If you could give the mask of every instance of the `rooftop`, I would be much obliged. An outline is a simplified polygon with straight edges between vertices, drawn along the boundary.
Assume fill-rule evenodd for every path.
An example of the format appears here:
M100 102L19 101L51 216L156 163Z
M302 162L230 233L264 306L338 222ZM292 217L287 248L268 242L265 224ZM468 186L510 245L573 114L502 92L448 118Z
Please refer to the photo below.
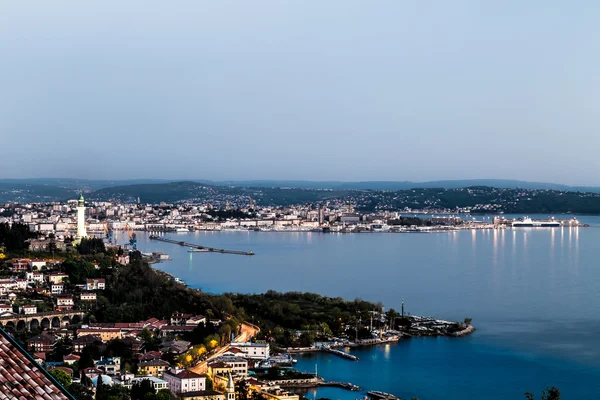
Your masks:
M4 330L0 329L0 400L18 399L21 400L35 399L44 400L75 400L52 376L35 362L33 358L16 343Z

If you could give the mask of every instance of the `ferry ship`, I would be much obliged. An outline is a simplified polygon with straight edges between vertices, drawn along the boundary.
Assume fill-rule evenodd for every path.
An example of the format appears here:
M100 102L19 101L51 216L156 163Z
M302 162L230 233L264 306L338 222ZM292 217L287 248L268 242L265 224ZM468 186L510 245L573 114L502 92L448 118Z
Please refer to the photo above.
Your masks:
M521 220L512 222L512 227L560 227L561 223L553 219L547 220L533 220L528 217L526 217Z

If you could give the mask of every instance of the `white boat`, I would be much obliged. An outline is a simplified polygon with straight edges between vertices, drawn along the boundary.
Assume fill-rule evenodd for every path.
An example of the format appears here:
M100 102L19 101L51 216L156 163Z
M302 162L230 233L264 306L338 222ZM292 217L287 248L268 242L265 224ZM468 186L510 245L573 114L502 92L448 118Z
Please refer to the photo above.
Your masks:
M187 228L176 228L176 230L175 231L179 233L188 233L189 231L189 229Z
M553 219L547 220L534 220L528 217L526 217L519 221L515 221L512 223L512 227L560 227L561 223Z

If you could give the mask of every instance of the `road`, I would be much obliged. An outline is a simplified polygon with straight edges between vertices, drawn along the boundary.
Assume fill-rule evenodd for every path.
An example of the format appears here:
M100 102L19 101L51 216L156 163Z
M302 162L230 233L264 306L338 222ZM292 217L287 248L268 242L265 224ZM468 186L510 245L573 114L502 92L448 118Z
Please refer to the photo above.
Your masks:
M195 366L189 368L190 371L200 374L206 374L208 370L208 362L211 360L220 356L229 350L231 344L227 344L227 345L217 348L215 352L206 360L199 363ZM247 322L243 322L241 326L241 331L239 335L234 338L234 342L240 343L247 342L257 334L261 330L256 326Z

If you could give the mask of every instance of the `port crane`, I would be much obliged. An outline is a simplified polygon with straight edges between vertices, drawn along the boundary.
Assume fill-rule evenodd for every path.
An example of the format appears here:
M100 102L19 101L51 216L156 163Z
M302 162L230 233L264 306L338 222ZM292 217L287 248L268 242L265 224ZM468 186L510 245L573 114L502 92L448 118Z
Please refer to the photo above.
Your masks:
M109 225L107 221L105 221L103 222L103 226L105 237L105 238L108 242L112 244L113 238L113 232Z
M128 234L129 238L129 245L132 246L132 249L135 250L137 249L137 235L131 226L127 223L125 226L124 230L126 230Z

